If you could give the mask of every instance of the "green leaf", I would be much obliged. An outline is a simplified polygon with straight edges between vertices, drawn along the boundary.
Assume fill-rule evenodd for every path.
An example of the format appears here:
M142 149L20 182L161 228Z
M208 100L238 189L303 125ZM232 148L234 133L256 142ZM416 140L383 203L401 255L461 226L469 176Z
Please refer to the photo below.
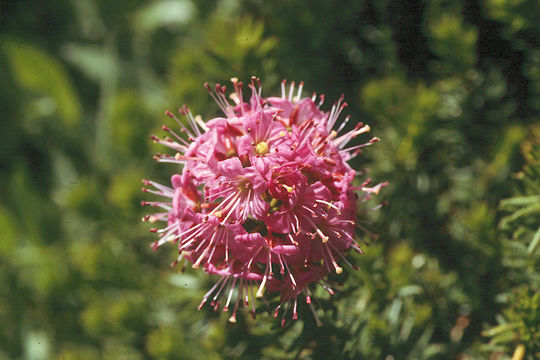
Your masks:
M184 0L166 0L164 1L157 1L145 6L136 13L134 24L135 31L140 33L151 32L161 27L169 27L173 28L187 23L192 17L194 15L195 9L191 2Z
M539 227L534 236L527 250L528 253L531 254L533 253L540 242L540 227Z
M514 324L502 324L504 325L499 325L491 328L482 332L482 335L488 337L492 337L505 332L514 330L517 326Z
M169 283L174 286L182 288L189 288L190 290L194 290L199 288L200 286L199 281L195 276L188 274L171 274L168 279Z
M118 68L115 57L111 54L96 46L73 44L67 44L62 49L63 56L72 64L78 68L89 78L97 82L100 81L104 78L109 78L113 77Z
M506 228L509 224L523 216L530 216L538 214L540 214L540 202L529 206L525 206L520 209L516 211L510 215L503 218L500 223L501 224L501 228Z
M413 295L418 295L423 293L423 290L421 286L415 285L408 285L399 289L398 294L399 296L404 297L410 296Z
M501 199L500 206L501 210L514 210L520 207L522 207L531 204L540 203L540 195L535 195L533 196L522 196L510 198L502 200Z
M24 338L25 358L34 360L47 359L51 357L51 346L48 334L43 331L30 331L24 334Z
M66 125L72 125L78 122L81 112L81 105L73 87L63 66L58 60L50 56L43 50L30 44L8 40L4 40L2 45L4 49L15 80L20 87L53 100L56 110Z

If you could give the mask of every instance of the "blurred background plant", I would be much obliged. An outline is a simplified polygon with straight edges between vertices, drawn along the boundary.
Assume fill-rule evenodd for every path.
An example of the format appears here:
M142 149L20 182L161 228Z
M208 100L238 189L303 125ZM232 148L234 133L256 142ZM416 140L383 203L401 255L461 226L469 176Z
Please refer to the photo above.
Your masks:
M475 359L539 359L540 285L540 50L538 1L409 1L371 0L339 2L232 0L75 0L33 1L4 1L0 5L0 103L4 135L0 147L0 359L169 359L258 358ZM305 308L302 319L280 328L270 316L262 312L256 321L241 316L237 324L228 324L224 314L195 308L212 279L189 270L183 273L168 268L176 250L171 248L153 254L148 245L153 239L140 221L140 179L150 175L165 182L175 168L155 165L150 155L161 150L148 139L166 121L162 111L186 104L205 118L219 114L202 86L204 81L226 83L233 75L245 80L254 74L262 78L266 94L277 93L280 79L305 80L307 90L324 92L330 101L344 91L353 120L372 124L373 135L383 139L354 164L359 169L369 165L371 178L390 181L382 196L389 204L371 219L379 239L371 238L365 255L353 257L360 271L349 270L335 279L340 289L334 297L321 296L323 327L317 328Z

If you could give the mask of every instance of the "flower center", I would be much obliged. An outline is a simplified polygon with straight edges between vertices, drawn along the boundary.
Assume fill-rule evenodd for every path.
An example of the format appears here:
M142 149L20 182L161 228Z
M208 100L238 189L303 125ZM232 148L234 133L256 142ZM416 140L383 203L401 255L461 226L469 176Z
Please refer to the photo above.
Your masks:
M263 155L269 152L269 148L268 144L264 141L262 141L258 143L255 148L257 154L262 155Z

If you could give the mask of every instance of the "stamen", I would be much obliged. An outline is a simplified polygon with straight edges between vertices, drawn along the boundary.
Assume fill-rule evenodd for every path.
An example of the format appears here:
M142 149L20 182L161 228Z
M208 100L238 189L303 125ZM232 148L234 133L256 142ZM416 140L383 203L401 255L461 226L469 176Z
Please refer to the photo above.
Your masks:
M288 96L288 100L291 101L292 101L293 94L295 85L295 83L293 80L290 85L289 93Z
M200 137L201 133L197 124L197 123L190 110L186 105L182 105L184 106L180 109L179 108L179 112L185 115L187 119L195 133L196 134Z
M195 137L184 125L171 111L167 110L166 112L165 110L165 115L166 115L173 119L179 124L183 131L184 132L191 138L193 138Z
M189 144L181 137L175 132L166 126L164 124L162 127L162 131L163 130L170 133L179 140L186 146L189 146Z
M255 317L255 313L256 313L254 301L255 299L255 297L253 293L253 284L251 284L251 280L249 280L250 282L250 290L251 298L252 314L253 320Z
M271 265L271 255L269 250L268 252L268 261L266 267L264 276L262 281L257 291L256 296L257 298L261 298L263 295L264 290L266 283L268 277L271 272L270 263Z
M304 84L304 83L302 80L299 84L298 92L296 98L296 100L294 101L298 102L300 100Z
M341 136L333 141L334 145L341 149L352 139L357 136L363 133L369 132L370 130L369 124L362 127L363 128L353 130Z
M232 285L231 284L230 289L226 304L223 309L224 312L228 311L229 306L235 286L237 279L238 278L234 278Z
M338 216L339 215L341 214L341 210L338 207L331 203L323 200L317 199L316 198L316 202L318 202L326 205L334 209L338 212Z
M349 121L351 117L349 114L341 124L336 132L339 133L346 125Z
M320 94L319 97L320 100L317 106L319 108L321 107L324 102L325 98L325 95L324 94Z
M329 256L337 274L341 274L343 271L343 270L337 263L328 245L328 242L324 242L324 246L325 246L327 251L328 251Z
M225 280L221 285L219 289L213 298L211 304L213 307L214 305L216 309L219 305L219 302L216 303L216 301L219 297L220 298L223 288L225 287L229 280L231 276L229 275L228 274L225 278Z
M204 305L207 301L209 297L214 291L220 283L224 281L227 277L221 277L214 285L203 297L201 302L198 307L198 310L201 310Z
M216 92L218 96L214 95L214 93L212 89L208 83L204 83L204 87L206 88L210 95L213 99L218 105L225 115L229 118L234 116L234 114L231 114L231 111L230 104L226 103L225 104L220 96L219 97L220 92L220 88L218 88ZM219 83L215 85L219 86Z
M318 317L311 302L308 303L308 304L311 311L316 321L317 328L322 326L322 323Z
M231 316L229 319L229 322L234 323L236 323L236 315L237 311L241 298L241 294L243 291L243 279L241 279L238 291L237 292L237 297L232 315Z
M292 319L294 320L298 319L297 306L297 297L295 297L294 301L293 310L293 314Z

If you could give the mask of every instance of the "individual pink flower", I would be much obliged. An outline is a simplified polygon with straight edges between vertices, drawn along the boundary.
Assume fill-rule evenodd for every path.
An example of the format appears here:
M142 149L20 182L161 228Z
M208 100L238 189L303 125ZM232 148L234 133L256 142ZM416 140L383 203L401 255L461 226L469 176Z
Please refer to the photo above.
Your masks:
M164 227L150 229L160 237L151 246L155 249L166 243L175 243L180 254L175 263L183 259L206 272L221 277L204 297L199 308L209 303L216 311L222 304L224 310L233 309L229 320L235 322L239 305L249 306L254 317L256 298L275 293L281 297L274 316L281 312L283 325L289 313L294 320L298 317L298 298L303 297L316 317L311 301L312 284L319 284L333 294L325 279L331 273L341 274L343 263L351 265L346 256L351 249L362 252L355 238L358 205L378 192L386 183L368 187L370 179L358 186L352 184L357 172L346 162L360 154L362 148L378 141L376 137L364 143L347 147L348 143L359 135L369 132L369 126L359 123L351 130L345 130L349 116L337 127L336 122L346 104L341 97L328 113L320 110L325 97L302 98L303 82L296 91L293 81L287 93L284 80L281 85L281 97L262 98L260 81L253 77L250 86L252 95L247 103L243 98L243 84L233 77L232 105L227 98L225 85L205 86L225 115L205 122L184 106L178 112L186 118L187 126L168 110L166 114L177 122L179 131L162 126L171 136L161 139L152 135L153 140L173 149L174 154L156 154L157 161L183 165L182 172L171 177L171 188L145 179L144 191L163 197L162 201L143 202L143 204L161 208L161 212L145 216L144 221L165 223Z

